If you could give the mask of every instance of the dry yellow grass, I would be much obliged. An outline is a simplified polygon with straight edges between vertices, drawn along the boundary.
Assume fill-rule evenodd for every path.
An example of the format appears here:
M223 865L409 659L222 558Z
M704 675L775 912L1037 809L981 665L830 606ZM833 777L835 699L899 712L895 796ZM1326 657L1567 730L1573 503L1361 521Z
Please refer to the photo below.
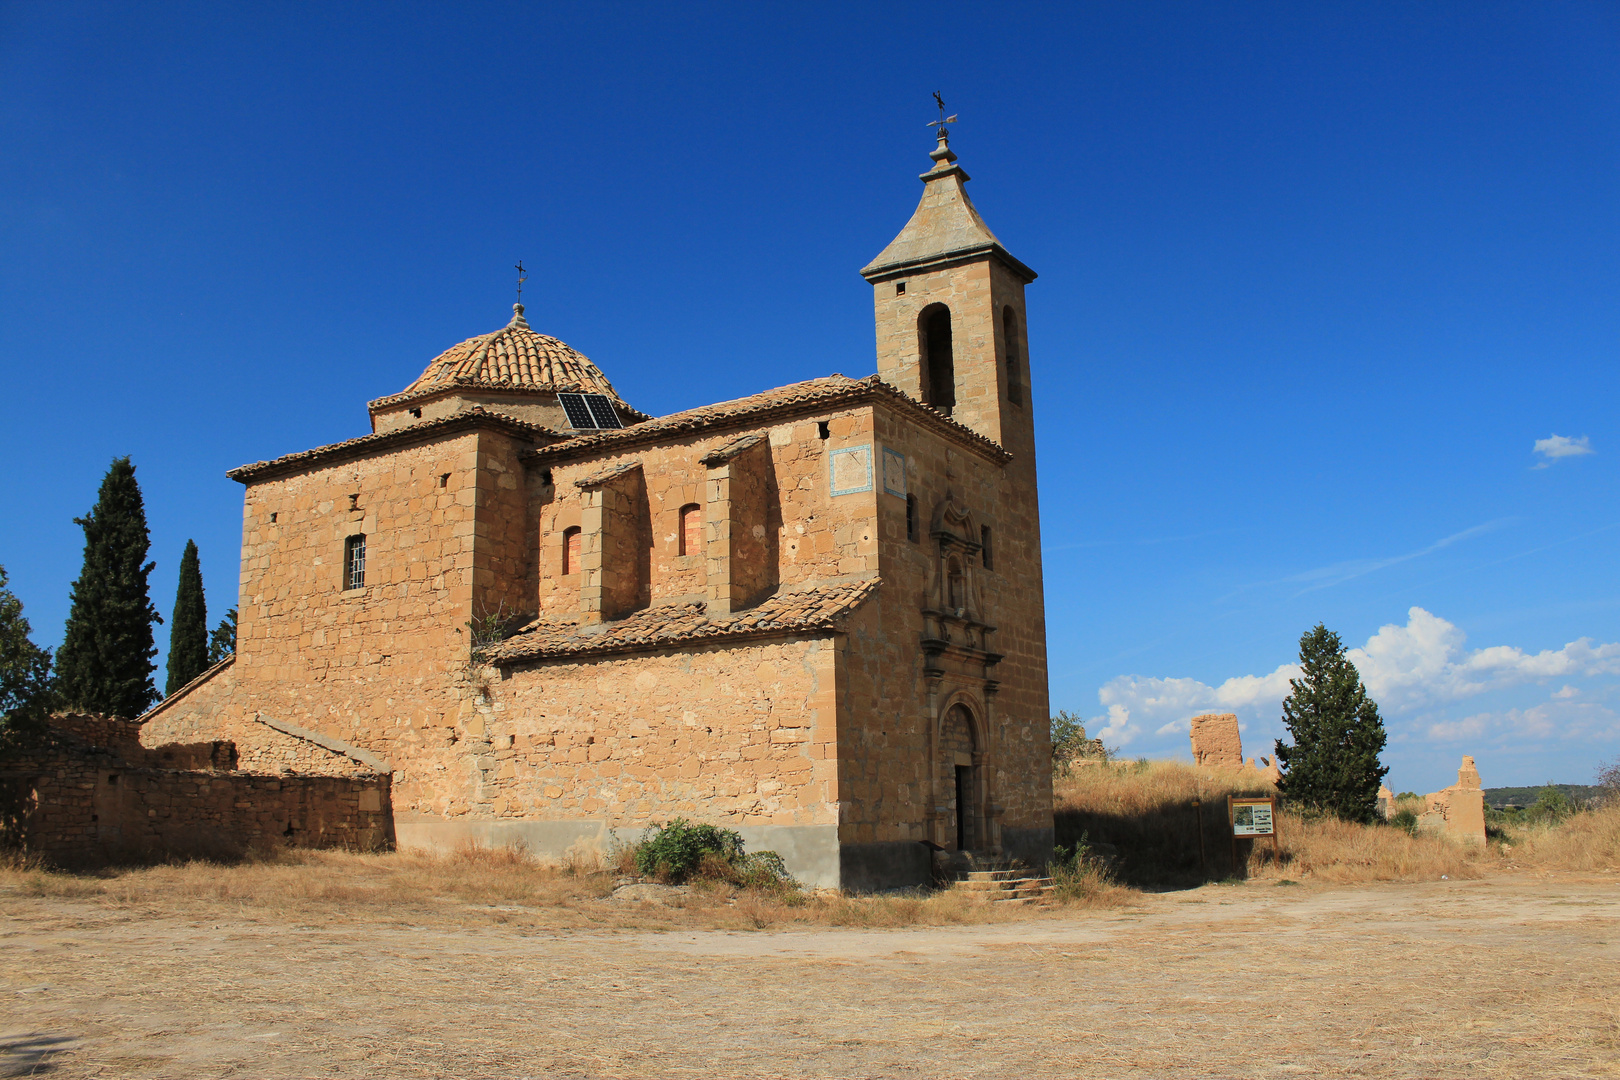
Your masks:
M560 866L539 861L516 849L469 848L451 853L406 852L379 854L299 850L234 863L190 862L72 874L14 863L0 867L0 895L87 900L117 908L204 914L222 909L322 923L362 915L388 924L513 923L551 927L690 928L760 929L785 926L895 927L995 923L1017 917L1019 909L989 903L972 893L948 890L868 896L744 889L703 879L660 904L611 900L619 871L610 866ZM1065 906L1108 907L1128 899L1129 894L1096 878L1090 891L1079 891Z
M1085 769L1058 781L1055 794L1058 842L1073 844L1083 833L1091 843L1117 848L1116 876L1125 884L1148 888L1184 885L1231 876L1345 883L1476 878L1491 871L1520 868L1586 871L1620 867L1620 807L1577 814L1563 822L1514 829L1483 847L1468 847L1438 834L1413 835L1391 824L1359 825L1328 818L1306 818L1286 807L1279 816L1278 857L1273 857L1269 841L1239 842L1239 865L1233 866L1225 815L1227 795L1270 795L1276 790L1251 770L1209 768L1176 762L1122 763ZM1204 856L1200 861L1196 800L1202 804Z

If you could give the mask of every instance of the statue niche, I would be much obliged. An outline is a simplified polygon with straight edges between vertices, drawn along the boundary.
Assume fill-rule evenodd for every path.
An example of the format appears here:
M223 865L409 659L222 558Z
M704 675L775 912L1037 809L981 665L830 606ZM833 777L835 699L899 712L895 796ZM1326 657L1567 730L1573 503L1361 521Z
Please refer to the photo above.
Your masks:
M944 673L939 663L945 655L955 655L982 669L980 677L990 679L990 668L1002 658L991 651L990 638L995 628L986 622L982 585L978 573L981 534L972 511L960 503L949 490L933 511L929 534L933 547L923 601L924 630L922 643L929 673Z

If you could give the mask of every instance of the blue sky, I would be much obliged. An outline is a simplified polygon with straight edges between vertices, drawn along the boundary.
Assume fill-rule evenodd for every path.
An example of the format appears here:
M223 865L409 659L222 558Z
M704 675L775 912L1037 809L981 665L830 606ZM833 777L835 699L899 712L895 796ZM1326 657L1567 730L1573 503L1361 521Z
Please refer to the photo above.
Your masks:
M43 644L57 644L83 543L76 526L112 456L131 453L149 503L156 604L168 613L184 540L199 541L213 618L234 602L241 491L225 469L365 432L365 400L401 389L443 348L506 321L516 258L530 266L529 321L587 353L642 410L665 413L837 370L858 377L875 369L869 293L856 271L900 229L918 198L934 89L962 116L952 135L980 210L1010 250L1042 274L1029 290L1029 331L1041 474L1052 699L1130 755L1187 756L1185 719L1210 707L1239 712L1249 754L1268 753L1299 634L1320 620L1343 636L1385 709L1393 786L1429 791L1453 780L1459 755L1473 753L1488 784L1589 781L1596 762L1620 755L1616 348L1620 342L1619 9L1603 4L1308 4L874 5L90 4L0 3L0 362L6 386L0 556Z

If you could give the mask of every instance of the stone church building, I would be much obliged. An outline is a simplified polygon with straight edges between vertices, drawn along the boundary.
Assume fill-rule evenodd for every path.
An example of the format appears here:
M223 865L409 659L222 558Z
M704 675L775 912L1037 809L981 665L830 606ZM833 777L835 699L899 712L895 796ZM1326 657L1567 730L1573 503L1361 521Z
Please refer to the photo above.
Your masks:
M237 654L143 717L143 744L258 739L291 727L380 759L392 773L393 828L401 846L518 843L552 857L600 850L677 816L736 828L752 850L775 849L802 882L862 890L920 883L961 854L1044 862L1053 838L1042 568L1024 290L1036 275L1003 247L975 210L942 128L916 213L862 273L873 289L878 372L860 380L836 374L658 418L637 411L589 358L528 326L520 304L507 326L449 348L402 391L370 402L371 434L232 470L245 489Z

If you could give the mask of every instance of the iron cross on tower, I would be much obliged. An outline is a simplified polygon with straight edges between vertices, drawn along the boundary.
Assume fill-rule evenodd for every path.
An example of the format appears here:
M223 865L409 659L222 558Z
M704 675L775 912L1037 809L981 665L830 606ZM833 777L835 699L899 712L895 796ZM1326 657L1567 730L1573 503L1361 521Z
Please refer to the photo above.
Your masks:
M519 303L521 303L521 298L523 282L526 280L526 272L520 260L514 267L518 272L517 287L517 298Z
M934 91L933 96L940 115L938 120L928 122L927 126L934 126L938 128L941 135L949 135L946 125L957 121L957 115L946 116L946 109L940 92Z

